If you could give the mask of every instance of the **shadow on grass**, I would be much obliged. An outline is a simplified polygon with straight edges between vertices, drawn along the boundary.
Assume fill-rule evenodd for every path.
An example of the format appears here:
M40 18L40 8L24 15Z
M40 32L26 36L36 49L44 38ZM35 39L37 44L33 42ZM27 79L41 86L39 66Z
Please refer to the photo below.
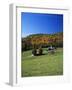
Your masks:
M41 54L37 54L33 56L39 56L46 55L48 54L43 54L39 55Z

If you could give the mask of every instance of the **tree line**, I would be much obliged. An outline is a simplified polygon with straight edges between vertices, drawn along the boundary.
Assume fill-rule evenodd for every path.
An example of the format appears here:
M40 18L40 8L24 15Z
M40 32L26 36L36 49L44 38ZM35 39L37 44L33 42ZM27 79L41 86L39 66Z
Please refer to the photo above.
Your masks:
M30 50L30 49L42 47L45 48L50 46L59 47L63 47L63 34L61 31L60 33L52 34L36 34L30 35L24 38L23 37L21 43L22 41L22 51Z

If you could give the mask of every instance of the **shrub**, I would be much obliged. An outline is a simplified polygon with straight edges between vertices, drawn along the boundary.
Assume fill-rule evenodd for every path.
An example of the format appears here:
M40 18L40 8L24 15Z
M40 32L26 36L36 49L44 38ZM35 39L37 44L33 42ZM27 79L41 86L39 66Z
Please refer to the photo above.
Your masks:
M39 48L39 55L42 55L43 51L42 48Z
M35 57L36 53L36 49L33 49L32 52L32 53Z

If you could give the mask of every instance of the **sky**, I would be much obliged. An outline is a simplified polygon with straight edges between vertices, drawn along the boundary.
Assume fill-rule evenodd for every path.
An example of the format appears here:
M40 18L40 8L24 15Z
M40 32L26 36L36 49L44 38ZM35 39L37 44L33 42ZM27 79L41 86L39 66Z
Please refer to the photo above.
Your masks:
M21 31L22 37L25 37L32 34L41 34L39 33L44 34L51 34L59 32L63 32L63 15L61 14L50 14L36 13L32 13L22 12L21 15Z

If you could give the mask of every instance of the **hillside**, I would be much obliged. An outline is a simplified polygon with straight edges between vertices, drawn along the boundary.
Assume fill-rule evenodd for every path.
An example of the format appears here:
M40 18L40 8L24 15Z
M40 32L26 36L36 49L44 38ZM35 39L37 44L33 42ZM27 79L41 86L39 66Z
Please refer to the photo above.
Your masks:
M52 46L62 47L63 45L63 33L61 31L60 33L52 34L33 34L28 36L24 38L22 38L22 49L26 50L24 49L28 48L29 50L31 47L32 49L34 45L39 46L46 47L47 46L54 45Z

